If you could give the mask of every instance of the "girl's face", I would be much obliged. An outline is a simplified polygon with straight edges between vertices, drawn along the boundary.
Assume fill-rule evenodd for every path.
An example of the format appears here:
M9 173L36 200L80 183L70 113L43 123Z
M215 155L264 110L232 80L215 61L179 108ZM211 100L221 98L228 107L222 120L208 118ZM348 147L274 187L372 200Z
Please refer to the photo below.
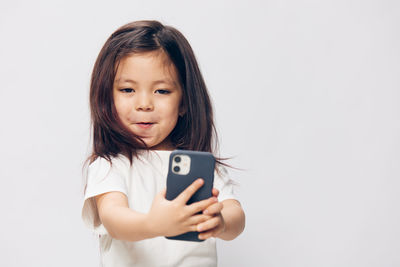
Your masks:
M174 128L178 120L178 116L183 114L181 108L182 90L179 84L176 69L164 52L158 50L149 52L134 54L125 57L121 60L117 70L113 88L113 98L117 113L120 120L130 131L141 138L150 149L167 150L172 150L173 147L169 138L169 135Z

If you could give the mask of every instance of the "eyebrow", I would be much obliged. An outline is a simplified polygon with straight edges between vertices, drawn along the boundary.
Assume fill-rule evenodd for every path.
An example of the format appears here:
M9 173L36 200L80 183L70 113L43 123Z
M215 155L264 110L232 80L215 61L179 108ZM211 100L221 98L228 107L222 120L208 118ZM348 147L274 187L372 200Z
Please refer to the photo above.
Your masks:
M153 86L155 84L159 84L163 83L176 85L176 82L172 80L166 79L160 79L162 80L157 80L152 82ZM116 83L121 82L123 83L126 82L137 84L138 83L134 80L130 79L116 79L115 81Z

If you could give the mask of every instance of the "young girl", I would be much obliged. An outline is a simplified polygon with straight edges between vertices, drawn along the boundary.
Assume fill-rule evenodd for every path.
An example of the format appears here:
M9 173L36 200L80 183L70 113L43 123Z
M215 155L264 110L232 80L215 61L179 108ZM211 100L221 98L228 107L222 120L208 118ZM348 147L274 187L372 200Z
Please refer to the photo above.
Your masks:
M175 199L169 202L165 197L169 155L173 149L183 149L214 152L212 146L216 141L212 108L206 87L190 45L182 34L172 27L163 25L156 21L137 21L123 26L111 35L100 52L93 70L90 89L90 103L93 128L93 150L87 171L82 217L86 225L99 235L102 266L217 266L215 237L230 241L237 237L244 229L245 216L241 206L233 194L232 183L219 160L215 172L213 197L190 205L185 204L204 182L200 177ZM171 240L164 237L178 235L190 231L200 231L199 237L203 242Z

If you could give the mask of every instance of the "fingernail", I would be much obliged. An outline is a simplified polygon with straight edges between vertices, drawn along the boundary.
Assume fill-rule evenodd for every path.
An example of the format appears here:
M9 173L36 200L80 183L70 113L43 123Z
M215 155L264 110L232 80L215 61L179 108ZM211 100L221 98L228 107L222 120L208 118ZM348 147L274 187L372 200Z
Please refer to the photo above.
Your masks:
M203 228L200 226L197 227L198 232L201 232Z
M208 210L204 210L203 212L204 214L208 214L210 212Z

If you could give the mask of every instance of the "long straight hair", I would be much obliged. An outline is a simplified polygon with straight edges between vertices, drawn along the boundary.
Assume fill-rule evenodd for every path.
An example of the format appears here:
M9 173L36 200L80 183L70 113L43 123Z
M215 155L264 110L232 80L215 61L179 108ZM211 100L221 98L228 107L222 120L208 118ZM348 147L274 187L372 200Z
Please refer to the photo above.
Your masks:
M137 155L137 149L149 149L144 142L125 127L119 120L114 103L112 91L117 68L122 58L132 54L160 50L166 54L177 71L180 84L183 92L182 107L185 112L183 116L179 116L177 123L169 136L174 146L178 149L184 149L210 152L215 154L218 147L218 140L213 118L213 109L207 89L191 46L184 36L176 29L170 26L166 26L157 21L142 20L129 23L119 28L107 39L98 56L93 69L90 86L90 106L91 114L93 150L88 160L91 164L97 157L102 157L111 162L111 157L121 154L127 157L132 165L132 158ZM220 159L216 157L220 164Z

